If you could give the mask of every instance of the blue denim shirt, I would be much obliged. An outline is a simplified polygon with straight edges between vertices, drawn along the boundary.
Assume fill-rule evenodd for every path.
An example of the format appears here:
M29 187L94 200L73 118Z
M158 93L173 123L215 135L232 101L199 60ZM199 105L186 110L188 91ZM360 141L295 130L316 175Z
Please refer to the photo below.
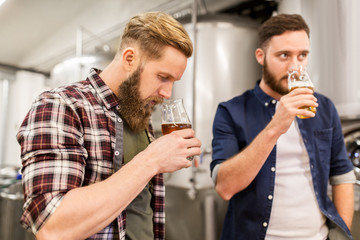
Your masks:
M352 239L349 230L332 203L327 194L329 177L344 174L354 169L347 157L340 120L334 105L331 100L320 94L315 93L319 105L315 117L308 119L296 119L310 159L310 166L315 194L321 211L328 219L329 227L334 224L338 225ZM213 159L210 166L212 171L216 165L235 155L251 143L254 138L261 132L270 121L275 113L276 100L264 93L260 88L258 82L254 89L247 91L242 95L225 102L219 104L213 124ZM264 239L266 234L272 206L272 201L267 197L274 194L276 163L276 146L275 146L253 182L244 190L234 195L230 200L223 228L222 239L227 240L239 239L244 240Z

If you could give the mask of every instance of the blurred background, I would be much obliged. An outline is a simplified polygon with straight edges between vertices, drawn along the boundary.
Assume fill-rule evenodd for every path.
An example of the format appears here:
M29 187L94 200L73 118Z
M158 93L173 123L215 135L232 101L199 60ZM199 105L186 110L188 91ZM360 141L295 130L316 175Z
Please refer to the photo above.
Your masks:
M123 28L131 16L143 11L166 11L183 23L193 40L195 47L194 56L190 59L182 80L174 85L173 96L183 98L197 135L203 141L203 153L194 163L193 167L166 175L166 239L218 240L227 205L227 202L220 199L215 192L210 177L209 164L211 160L212 121L218 103L229 99L252 87L261 76L261 69L255 61L254 52L257 46L257 30L261 23L276 13L300 13L310 26L311 53L308 69L317 91L326 95L334 101L342 119L343 131L350 160L354 165L358 181L356 187L356 208L353 229L355 239L360 239L359 229L360 169L359 155L360 151L360 72L358 56L360 52L360 34L359 21L360 1L354 0L210 0L102 0L65 0L61 1L45 0L0 0L0 32L0 213L0 239L33 239L31 235L25 233L18 224L22 209L23 196L19 183L20 153L20 149L15 136L20 125L36 96L42 92L51 88L84 79L92 66L102 68L110 62L116 51ZM152 119L157 134L161 134L159 113L156 109Z

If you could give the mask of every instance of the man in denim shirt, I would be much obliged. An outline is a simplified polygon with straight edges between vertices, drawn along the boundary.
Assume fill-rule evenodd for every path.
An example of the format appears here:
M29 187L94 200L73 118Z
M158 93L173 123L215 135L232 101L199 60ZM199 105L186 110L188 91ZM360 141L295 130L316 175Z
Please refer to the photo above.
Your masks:
M268 239L352 239L350 231L354 207L354 194L353 185L355 178L352 165L347 156L339 118L333 103L326 97L307 88L298 88L290 92L288 90L288 70L302 66L306 68L310 46L309 28L301 16L282 14L271 18L262 25L259 32L260 47L255 52L256 59L263 67L262 78L253 89L218 106L213 126L213 160L211 164L212 176L216 185L216 190L221 197L230 201L222 232L222 240L240 239L245 240ZM317 113L299 108L303 106L313 106L317 108ZM332 201L327 195L329 182L332 187ZM296 115L302 115L309 119L299 119Z

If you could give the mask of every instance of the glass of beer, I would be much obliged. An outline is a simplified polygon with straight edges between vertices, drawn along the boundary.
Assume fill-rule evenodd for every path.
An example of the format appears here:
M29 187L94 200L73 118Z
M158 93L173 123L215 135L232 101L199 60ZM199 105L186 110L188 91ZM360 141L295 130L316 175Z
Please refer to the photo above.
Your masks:
M165 135L177 130L179 130L187 128L191 128L191 123L189 118L187 114L183 103L183 99L179 98L175 99L173 99L165 100L161 106L161 127L163 135ZM193 157L188 157L188 160L193 160Z
M303 87L312 89L314 93L314 86L306 70L306 69L301 66L300 65L300 69L294 70L290 70L288 73L288 88L290 92L295 89L298 88ZM301 109L306 109L316 114L316 107L312 106L302 106ZM298 118L304 119L308 118L308 117L301 115L297 115Z

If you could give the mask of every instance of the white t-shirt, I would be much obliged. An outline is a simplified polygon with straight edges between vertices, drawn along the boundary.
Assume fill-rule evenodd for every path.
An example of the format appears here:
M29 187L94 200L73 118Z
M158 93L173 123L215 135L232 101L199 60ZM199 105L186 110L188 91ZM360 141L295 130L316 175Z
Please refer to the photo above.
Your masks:
M270 240L290 239L322 240L327 238L328 233L328 229L326 225L326 218L321 212L318 205L315 194L310 169L309 158L298 127L296 119L287 132L278 139L276 149L277 153L276 158L276 170L274 195L272 199L273 202L269 224L265 239Z

